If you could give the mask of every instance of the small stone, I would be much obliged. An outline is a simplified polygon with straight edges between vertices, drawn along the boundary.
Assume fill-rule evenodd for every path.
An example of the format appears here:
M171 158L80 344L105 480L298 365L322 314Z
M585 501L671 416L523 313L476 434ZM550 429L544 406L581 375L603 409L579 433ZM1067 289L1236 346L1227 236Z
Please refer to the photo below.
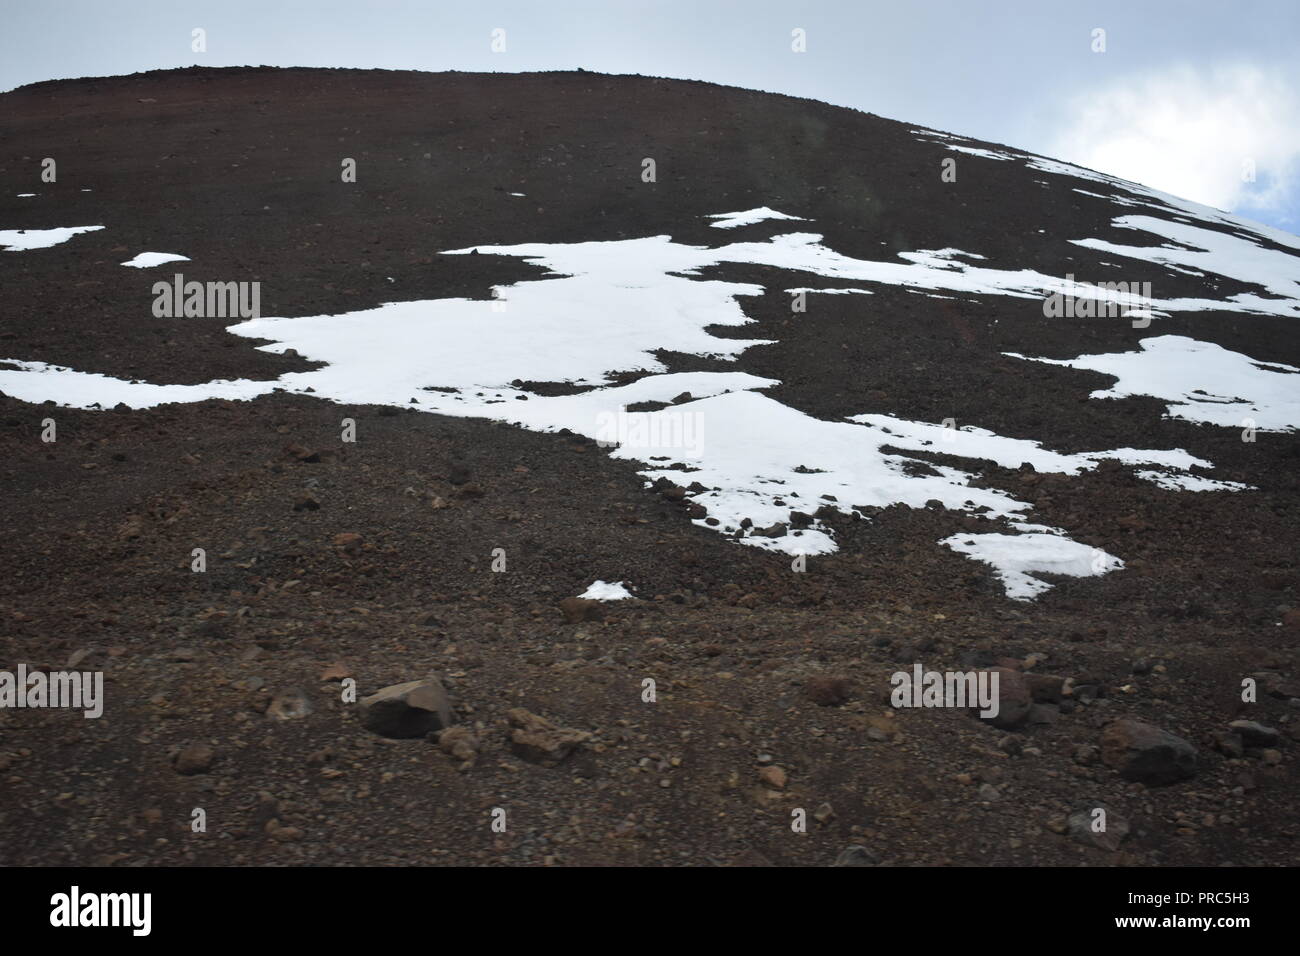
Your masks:
M996 697L997 713L984 719L993 726L1002 729L1014 729L1024 723L1029 716L1033 701L1030 688L1022 673L1005 667L992 667L985 673L998 676ZM977 704L972 711L979 715L980 709Z
M1215 731L1212 736L1213 746L1218 752L1230 758L1241 758L1244 753L1244 746L1242 736L1236 733L1224 731Z
M1028 686L1031 696L1036 703L1060 704L1065 679L1060 676L1037 674L1024 674L1023 678Z
M759 776L763 783L775 789L780 790L784 789L787 783L788 777L784 769L776 765L770 765L760 769Z
M322 682L337 682L353 676L351 668L341 662L337 662L329 665L323 669L318 679Z
M812 677L805 682L804 689L809 699L819 706L839 706L851 699L853 695L852 683L846 678L821 675Z
M567 623L579 623L589 621L600 621L604 615L604 608L601 601L576 597L570 597L561 601L559 607Z
M1228 725L1230 730L1240 736L1245 746L1263 748L1276 746L1280 742L1281 736L1277 730L1249 720L1235 720Z
M191 744L179 750L173 759L173 765L176 772L185 775L192 775L206 773L211 767L215 759L215 751L211 746L204 744Z
M117 533L119 538L125 540L129 540L141 537L144 532L144 519L138 515L130 515L119 527Z
M851 845L844 850L840 852L832 866L837 867L869 867L878 865L879 858L866 848L860 845Z
M514 729L511 733L512 749L516 755L529 762L549 766L555 766L561 763L592 737L590 733L569 728L560 727L548 720L521 708L514 708L507 712L507 719Z
M1145 722L1129 718L1123 718L1108 725L1103 732L1101 739L1102 760L1117 771L1125 780L1159 786L1173 783L1193 777L1197 768L1197 753L1195 747L1184 739Z
M356 554L361 550L363 538L361 534L353 532L344 532L335 535L333 541L333 546L349 554Z
M304 718L311 712L312 708L305 692L298 688L293 688L274 693L265 711L268 718L280 721L284 721Z
M477 737L468 727L460 726L453 726L441 731L438 737L439 748L445 753L463 762L463 765L472 765L477 758L481 745Z
M422 737L430 732L451 726L453 719L449 698L441 682L435 676L422 680L412 681L386 687L360 701L361 719L367 729L382 736L397 739Z
M1103 807L1088 807L1077 810L1069 815L1067 822L1069 835L1075 840L1085 845L1115 853L1121 842L1130 832L1130 826L1125 819ZM1104 823L1105 830L1096 829Z
M1074 748L1072 756L1075 763L1081 766L1091 766L1097 763L1100 755L1100 751L1096 746L1085 744L1080 744Z

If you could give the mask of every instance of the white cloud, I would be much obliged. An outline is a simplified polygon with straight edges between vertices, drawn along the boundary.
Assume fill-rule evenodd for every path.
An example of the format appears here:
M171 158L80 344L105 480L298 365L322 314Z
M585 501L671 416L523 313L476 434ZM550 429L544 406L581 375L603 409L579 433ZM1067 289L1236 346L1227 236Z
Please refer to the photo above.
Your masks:
M1228 211L1241 209L1278 210L1287 204L1300 176L1300 101L1286 75L1242 64L1204 72L1185 67L1118 82L1077 96L1064 111L1065 124L1051 144L1047 154ZM1243 163L1254 161L1255 182L1243 179Z

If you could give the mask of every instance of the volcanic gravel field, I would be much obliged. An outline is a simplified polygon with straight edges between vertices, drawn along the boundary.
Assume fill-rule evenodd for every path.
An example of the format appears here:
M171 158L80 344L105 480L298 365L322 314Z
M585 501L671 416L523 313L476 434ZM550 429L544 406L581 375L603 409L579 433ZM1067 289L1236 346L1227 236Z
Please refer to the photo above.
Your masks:
M746 545L698 521L688 474L652 486L640 465L579 434L282 391L249 399L90 409L0 395L0 669L103 671L107 702L99 720L68 709L0 709L0 863L28 865L1288 865L1297 862L1300 723L1300 433L1232 429L1168 417L1158 398L1090 399L1112 376L1007 357L1007 352L1058 359L1133 350L1149 334L1188 336L1268 362L1300 366L1299 318L1213 310L1177 312L1142 330L1126 319L1045 317L1041 300L979 293L940 298L877 282L869 295L809 294L806 312L792 312L788 288L853 284L740 261L706 267L698 278L764 286L739 302L752 324L709 329L714 337L768 340L729 358L664 351L654 356L669 373L738 372L778 381L761 393L822 421L872 413L979 427L1069 453L1118 448L1186 450L1249 491L1166 491L1113 460L1073 476L984 462L974 486L1005 491L1073 540L1122 558L1124 568L1094 577L1056 577L1035 601L1012 600L992 569L936 542L1006 524L950 508L786 502L817 517L839 547L793 570L791 554ZM1114 257L1070 240L1135 241L1099 183L953 152L903 123L802 99L685 81L587 73L489 74L242 68L178 70L34 84L0 96L0 229L103 225L50 248L0 252L0 367L35 361L129 381L177 384L276 377L323 367L308 355L262 352L226 318L155 318L151 285L161 279L260 282L262 315L296 317L352 313L388 302L456 298L490 300L493 287L552 278L519 257L439 253L504 244L602 242L664 235L694 247L769 240L793 224L771 219L722 232L706 216L769 206L843 256L884 261L918 250L965 249L990 268L1103 278ZM1000 727L957 708L894 709L889 676L917 665L940 671L998 667L1029 715ZM395 740L368 729L343 691L353 679L359 696L437 674L455 711L453 731ZM1170 784L1124 772L1107 736L1136 719L1195 747L1195 773ZM1151 282L1161 299L1206 296L1207 278L1146 262L1115 271ZM625 582L631 600L569 603L596 581ZM190 259L138 271L120 263L147 249ZM1109 832L1082 832L1070 814L1107 808ZM581 391L568 382L522 382L535 397ZM936 447L917 464L970 468ZM57 159L57 182L40 181L42 158ZM1216 276L1216 299L1248 288ZM957 156L957 182L941 179L942 160ZM340 181L342 159L356 159L356 183ZM1236 719L1263 725L1232 736Z

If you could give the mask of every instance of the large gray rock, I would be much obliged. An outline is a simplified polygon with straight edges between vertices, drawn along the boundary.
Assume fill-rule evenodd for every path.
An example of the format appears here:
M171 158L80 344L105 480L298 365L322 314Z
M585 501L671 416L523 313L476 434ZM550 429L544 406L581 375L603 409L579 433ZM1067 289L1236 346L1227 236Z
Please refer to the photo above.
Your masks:
M425 679L388 686L360 701L361 719L366 728L382 736L393 738L415 738L451 726L453 718L449 697L441 682L434 676Z
M1108 725L1102 733L1101 742L1102 760L1127 780L1152 785L1165 785L1191 778L1197 770L1197 752L1195 747L1186 740L1145 722L1129 718L1123 718Z

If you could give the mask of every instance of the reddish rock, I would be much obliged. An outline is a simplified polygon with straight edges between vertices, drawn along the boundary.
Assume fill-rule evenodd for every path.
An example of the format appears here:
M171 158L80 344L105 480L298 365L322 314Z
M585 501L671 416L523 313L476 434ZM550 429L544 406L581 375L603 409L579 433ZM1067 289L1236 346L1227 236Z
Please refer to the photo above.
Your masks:
M777 790L783 790L788 782L788 775L784 769L775 765L771 765L762 768L759 772L759 776L762 782L767 786Z
M361 534L350 532L336 534L333 540L333 545L348 554L357 554L361 549L363 541Z
M515 754L528 762L549 766L559 765L592 736L588 732L560 727L548 720L521 708L514 708L507 712L507 718L512 727L511 736L512 749Z
M994 716L980 718L997 727L1003 729L1013 729L1022 725L1028 718L1033 702L1030 686L1021 672L1004 667L994 667L987 670L988 674L998 676L996 697L997 701L997 712ZM981 711L977 705L970 709L978 715Z
M435 676L426 679L389 686L359 701L363 723L366 728L382 736L399 739L421 737L430 732L451 726L453 719L449 698L441 682Z
M1124 779L1159 786L1173 783L1190 778L1195 774L1197 766L1197 753L1195 747L1184 739L1145 722L1129 718L1124 718L1108 724L1101 736L1101 750L1104 763L1116 770Z
M580 623L586 621L598 621L604 618L604 607L600 601L575 597L569 597L560 602L559 607L567 623Z
M191 744L180 750L173 758L173 765L176 772L185 775L192 775L206 773L210 768L215 759L215 752L211 746L204 744Z
M822 675L809 678L805 683L804 688L807 695L817 706L839 706L853 698L853 684L846 678Z
M1062 698L1064 680L1061 676L1034 674L1023 674L1024 678L1034 702L1043 703L1059 703Z

